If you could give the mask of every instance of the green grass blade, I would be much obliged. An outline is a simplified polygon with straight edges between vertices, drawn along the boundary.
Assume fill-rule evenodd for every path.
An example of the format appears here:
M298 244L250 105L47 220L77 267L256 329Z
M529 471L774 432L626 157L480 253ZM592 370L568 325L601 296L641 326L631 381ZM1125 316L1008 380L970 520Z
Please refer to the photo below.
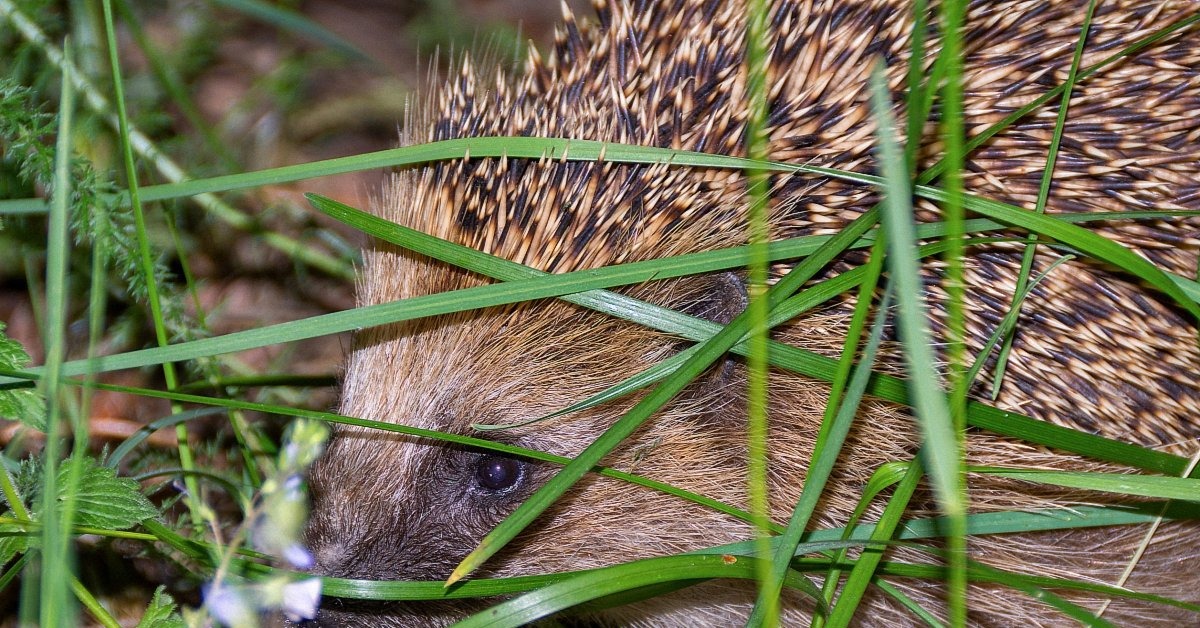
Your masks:
M932 352L926 312L920 298L924 292L918 272L909 188L901 154L891 134L894 127L886 86L881 69L876 68L872 82L872 109L878 124L880 161L886 183L883 218L889 241L888 252L892 280L898 295L899 333L903 345L913 406L919 422L928 457L927 468L941 507L950 516L960 516L966 512L961 499L960 451L944 395L936 373L930 371L930 366L937 363Z
M125 457L152 434L161 429L172 427L185 422L205 417L225 413L221 408L195 408L155 420L138 429L135 433L127 438L108 455L104 465L113 469L118 469Z
M924 293L914 249L916 245L910 188L902 155L892 134L895 127L882 67L877 66L872 75L871 90L872 111L877 122L880 165L885 183L883 220L888 240L888 258L891 277L899 296L897 325L905 359L912 404L922 435L925 464L940 507L949 520L952 533L949 541L951 585L948 594L948 604L952 626L965 622L965 545L964 541L966 508L960 432L957 428L936 370L927 316L922 299ZM953 202L958 195L952 191L947 195Z
M953 475L958 493L955 500L965 505L967 501L967 486L962 471L965 446L966 404L970 382L966 377L966 343L964 235L963 171L965 160L963 106L963 25L966 8L964 0L944 0L940 6L942 45L939 57L945 60L946 76L940 85L942 113L939 123L940 136L946 148L942 160L946 167L941 178L948 199L942 206L942 214L948 230L946 241L950 244L943 258L945 267L942 285L945 292L945 337L940 339L945 345L947 398L952 435L958 439L954 452L959 456ZM946 543L948 563L947 613L950 626L965 626L967 615L967 550L964 517L950 513L951 526Z
M876 353L881 343L893 291L889 288L879 306L876 320L872 327L860 361L853 369L839 403L831 394L828 409L838 408L832 416L828 410L820 428L803 488L789 521L787 530L776 542L770 576L760 595L778 595L788 566L824 491L826 483L831 476L867 385ZM870 290L860 290L854 319L861 320L869 310ZM866 286L873 286L881 270L880 255L882 247L877 247L868 268L873 276ZM843 354L842 363L844 372L856 352L852 342ZM857 337L857 333L851 333L850 337ZM752 622L757 614L752 612Z
M1178 475L1184 473L1188 463L1187 459L1177 456L1059 426L973 401L968 406L968 419L971 425L1009 436L1079 454L1100 460L1119 463L1143 470ZM772 343L771 348L772 364L827 381L831 380L837 367L836 360L781 343ZM710 337L719 327L715 324L662 308L653 322L657 329L696 341ZM877 373L870 382L869 393L880 398L902 404L908 401L904 380ZM39 370L31 369L26 372L0 370L0 381L4 387L22 387L39 378ZM158 351L169 359L169 354L159 349L151 349L122 355L148 355ZM79 373L88 372L85 363L68 362L65 367L77 364ZM623 307L612 308L610 313L618 314L625 311ZM259 346L274 343L268 336ZM594 307L602 311L603 304ZM649 308L657 308L649 304L643 305Z
M114 618L100 601L96 599L77 577L73 576L63 584L69 588L97 622L106 628L122 628L122 624Z
M73 576L73 558L69 541L70 512L63 512L58 503L60 491L58 487L59 466L62 455L62 427L64 406L62 380L62 368L66 351L66 330L70 291L68 273L70 243L69 238L69 201L72 193L71 162L74 96L69 74L63 73L55 154L54 187L47 229L46 298L44 339L46 377L39 383L46 406L46 443L43 453L42 481L42 502L40 506L41 540L40 560L30 566L22 586L20 615L24 624L59 627L71 626L78 621L76 606L72 601L68 585Z
M827 621L830 628L840 628L849 624L883 557L883 551L873 544L865 548L851 570ZM905 472L869 537L871 542L882 543L894 539L894 533L919 483L922 471L921 464L917 459L908 464ZM965 534L968 527L966 517L963 517L960 533Z
M1096 0L1090 0L1084 18L1066 81L1063 86L1058 112L1034 209L1035 213L1044 214L1049 195L1049 191L1066 121L1071 95L1077 81L1084 48L1096 5ZM1036 251L1036 240L1031 236L1023 254L1014 289L1012 308L1019 310L1017 295L1022 293L1030 275ZM1006 333L994 371L994 378L992 383L991 398L995 399L999 393L1015 333Z
M565 609L606 596L640 587L681 580L697 580L717 578L755 579L756 560L744 557L722 556L696 556L692 555L649 559L627 564L601 572L581 575L537 590L495 606L456 624L460 628L521 626Z
M750 260L747 266L747 308L749 334L746 340L747 406L746 449L748 502L754 519L759 558L756 571L759 593L747 626L754 627L779 625L779 588L774 586L769 540L770 514L768 472L768 379L769 375L768 322L771 308L768 299L769 263L766 244L770 239L769 211L770 179L768 169L756 166L745 173L749 205L747 219ZM745 132L746 155L760 163L769 158L767 81L769 60L768 3L764 0L750 0L746 6L746 54L748 108Z
M271 25L281 30L291 32L299 36L327 47L352 60L378 65L371 57L349 42L301 14L283 7L268 3L261 0L211 0L216 4L222 5Z
M361 599L386 600L421 600L454 599L508 595L536 589L588 571L505 578L488 578L464 581L447 589L441 581L387 581L325 578L328 595ZM1070 510L976 513L968 517L970 535L1007 533L1142 524L1153 520L1162 504L1156 502L1133 507L1105 507L1083 506ZM841 528L814 530L797 552L797 556L848 546L861 547L870 540L875 531L875 524L856 525L848 533ZM902 522L894 536L897 542L941 538L944 521L936 518ZM733 555L753 557L753 542L746 541L696 551L689 553L712 556ZM828 564L799 558L794 564L799 569L819 571ZM1200 508L1193 507L1190 512L1175 512L1179 516L1200 517ZM912 572L903 575L937 578L937 574ZM192 543L180 538L163 540L171 544ZM886 573L897 573L884 562L880 568ZM1037 583L1047 587L1051 582L1043 579ZM1140 599L1154 598L1143 595Z
M112 76L120 142L131 207L133 213L142 278L145 283L156 342L161 349L169 345L168 331L163 312L163 304L154 270L155 264L143 206L140 199L133 145L127 112L121 67L119 62L111 0L102 0L108 54ZM193 523L199 527L206 509L199 501L198 487L190 477L185 479L188 491L185 500ZM195 461L190 447L186 425L177 425L178 452L181 466L188 471L195 469ZM172 362L163 361L162 368L165 382L169 390L177 386L178 379ZM98 358L88 358L87 363L99 362Z
M1186 603L1171 599L1112 586L1062 578L1032 576L1000 570L973 562L969 567L969 577L976 582L994 583L1012 587L1034 587L1088 592L1094 594L1151 602L1184 609L1193 612L1200 612L1200 605ZM880 569L882 574L910 578L937 579L941 578L940 567L923 564L912 564L892 562L885 562ZM937 552L936 548L928 547L919 547L933 553Z
M915 176L917 167L917 156L921 143L923 128L932 105L932 93L935 87L940 84L940 67L944 54L938 55L928 81L922 82L925 75L924 61L926 57L926 39L928 28L928 8L926 0L915 0L912 4L913 25L910 30L909 65L906 77L906 112L907 116L905 156L905 161L910 177Z
M50 39L44 31L9 0L0 0L0 16L8 20L20 35L43 55L52 66L68 72L75 88L89 108L113 128L120 128L119 117L112 112L122 110L112 105L104 96L105 91L90 83L86 74L74 69L74 65ZM200 194L193 200L212 216L238 229L253 230L268 245L295 259L336 277L353 278L352 268L345 260L336 259L319 250L280 233L272 231L260 232L258 222L239 210L210 194ZM141 157L167 180L179 182L188 179L189 175L182 167L164 153L149 137L126 123L126 131L119 131L123 142L128 139ZM42 198L0 200L0 213L43 213L47 210ZM142 201L153 200L143 193ZM123 201L128 202L127 193Z
M1200 502L1200 479L1096 472L1074 472L998 467L969 467L970 472L979 473L1043 484L1154 498Z
M967 516L967 535L1000 534L1099 527L1118 525L1134 525L1152 522L1158 516L1165 502L1150 502L1145 503L1103 506L1078 506L1069 510L1059 509L1039 511L1008 511L971 514ZM893 539L909 541L943 538L947 523L943 516L903 521ZM842 539L861 542L869 541L876 526L869 523L853 525L849 531L842 527L810 531L804 538L804 544ZM1200 508L1193 503L1169 502L1166 517L1173 519L1200 519ZM697 553L731 553L741 555L754 555L753 543L735 542L692 552ZM797 556L806 551L803 545Z

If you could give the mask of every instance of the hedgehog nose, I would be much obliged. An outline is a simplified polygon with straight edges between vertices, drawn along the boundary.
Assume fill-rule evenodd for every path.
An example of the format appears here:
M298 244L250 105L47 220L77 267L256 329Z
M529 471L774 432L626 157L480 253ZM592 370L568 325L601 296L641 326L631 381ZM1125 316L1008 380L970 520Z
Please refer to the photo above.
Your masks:
M303 543L310 553L312 561L306 571L316 575L336 577L352 577L349 573L353 566L355 546L358 542L352 532L329 528L327 525L313 526L314 521L310 521L310 526L305 535Z

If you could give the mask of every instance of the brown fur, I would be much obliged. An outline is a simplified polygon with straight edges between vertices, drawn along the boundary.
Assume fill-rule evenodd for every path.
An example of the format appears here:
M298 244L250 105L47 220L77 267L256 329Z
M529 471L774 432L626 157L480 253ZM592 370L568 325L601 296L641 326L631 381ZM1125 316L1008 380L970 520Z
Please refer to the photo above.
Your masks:
M461 71L409 125L410 142L482 135L547 135L740 154L744 121L743 6L737 2L664 0L599 7L599 25L581 28L569 15L551 59L535 59L516 81L489 78L464 61ZM558 272L742 243L745 234L741 173L675 167L469 159L397 175L377 210L389 219L538 268ZM677 340L557 301L466 313L364 331L347 368L343 413L456 433L473 433L470 423L511 423L550 413L632 375L679 350ZM1153 447L1194 452L1200 429L1197 327L1173 305L1097 263L1077 261L1055 270L1028 300L998 405L1050 421ZM553 468L526 463L524 480L511 493L488 495L472 483L479 453L357 429L342 429L313 473L314 509L309 535L321 574L380 579L444 578L481 537L553 473ZM1090 78L1075 89L1049 204L1052 213L1200 207L1200 32L1191 27ZM911 16L893 0L779 2L773 10L771 158L871 172L873 129L866 107L866 75L876 58L886 58L892 89L902 88ZM509 575L580 569L748 539L748 527L703 507L590 475L478 575ZM973 2L966 32L966 122L971 135L1064 80L1086 2ZM695 383L605 463L745 506L744 370L733 360ZM1114 583L1146 530L1131 527L972 538L972 556L1003 568ZM798 496L828 390L805 378L777 371L771 380L772 499L781 520ZM971 154L965 171L967 191L1032 208L1056 112L1047 105ZM842 524L872 472L883 462L911 458L918 439L900 408L867 402L818 513L819 526ZM837 181L799 176L777 178L772 209L774 234L780 237L835 231L877 200L874 190ZM727 625L746 614L753 596L740 584L712 583L605 614L602 621L622 624ZM367 255L360 300L365 305L474 285L479 278L383 246ZM968 250L967 267L970 348L977 351L1010 302L1020 247L996 245ZM1187 521L1163 526L1129 586L1194 602L1199 598L1186 561L1200 559L1200 528ZM1190 2L1139 3L1101 2L1083 62L1086 66L1195 10ZM1171 272L1196 274L1200 221L1189 219L1110 223L1098 228ZM487 434L491 438L567 456L576 454L637 400L625 400L529 427ZM440 625L474 606L413 604L366 608L329 600L322 621L339 625ZM1109 502L1108 497L971 477L976 511ZM639 286L628 294L719 320L738 295L711 277ZM972 621L989 625L1058 625L1065 618L1012 590L978 585L971 590ZM1111 467L980 432L970 437L971 462L1044 468L1107 469ZM834 355L842 343L843 304L778 329L777 339ZM1137 624L1169 618L1198 619L1165 607L1117 601L1104 617ZM864 624L894 625L915 620L883 595L872 594L859 613ZM894 583L939 614L940 586L898 578ZM922 160L931 165L940 148L931 124ZM811 608L795 599L786 619L799 622ZM936 306L944 294L929 270L930 301ZM931 513L927 496L911 514ZM922 205L920 217L934 219L935 207ZM1037 269L1058 256L1039 254ZM1093 608L1087 596L1063 595Z

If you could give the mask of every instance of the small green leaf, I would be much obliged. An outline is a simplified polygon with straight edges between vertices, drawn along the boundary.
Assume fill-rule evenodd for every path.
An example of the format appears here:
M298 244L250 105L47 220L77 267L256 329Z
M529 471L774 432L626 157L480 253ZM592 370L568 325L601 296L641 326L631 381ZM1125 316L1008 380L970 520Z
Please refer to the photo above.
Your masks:
M154 596L136 628L183 628L186 624L180 615L175 611L176 603L170 595L164 592L164 587L160 586L155 592Z
M138 483L131 479L117 477L114 470L97 464L94 458L88 457L83 463L84 467L79 484L74 494L75 520L76 525L115 530L127 529L158 514L157 510L141 492ZM64 464L59 471L59 486L66 487L70 466L69 462ZM58 498L60 504L66 499L67 495L60 491Z
M9 388L0 390L0 418L18 421L38 431L45 431L45 405L34 388ZM30 358L20 343L4 335L5 324L0 320L0 368L12 370L21 370L29 364Z
M18 555L23 553L29 548L28 534L21 526L9 523L0 524L0 565L5 565ZM2 517L9 518L13 517L12 511L6 511Z

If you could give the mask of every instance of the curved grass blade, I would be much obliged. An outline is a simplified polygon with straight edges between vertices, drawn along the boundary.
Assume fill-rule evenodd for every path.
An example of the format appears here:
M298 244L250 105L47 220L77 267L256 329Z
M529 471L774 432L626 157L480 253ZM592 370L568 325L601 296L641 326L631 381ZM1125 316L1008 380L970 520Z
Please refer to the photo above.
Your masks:
M969 472L985 474L1043 484L1154 498L1200 502L1200 480L1188 478L1093 472L1075 472L999 467L968 467Z
M375 60L349 42L297 12L259 0L211 0L216 3L264 22L284 31L289 31L301 37L325 46L350 59L379 66Z
M894 538L894 533L919 483L922 473L922 466L919 460L914 460L907 465L904 474L869 537L874 544L865 547L850 572L828 620L828 627L837 628L848 625L876 571L883 557L883 552L879 547ZM964 516L961 522L961 528L955 531L965 535L969 527L968 518ZM844 559L844 552L838 559Z
M119 446L114 449L105 462L106 467L117 469L126 455L147 439L150 435L159 430L200 418L225 413L222 408L199 408L185 411L158 419L139 428L135 433L124 440Z
M531 592L488 609L457 624L458 628L520 626L588 601L641 587L681 580L699 580L717 578L754 579L757 560L744 557L710 555L700 556L687 555L643 560L611 568L605 573L586 574ZM788 583L801 588L803 579L795 576Z

